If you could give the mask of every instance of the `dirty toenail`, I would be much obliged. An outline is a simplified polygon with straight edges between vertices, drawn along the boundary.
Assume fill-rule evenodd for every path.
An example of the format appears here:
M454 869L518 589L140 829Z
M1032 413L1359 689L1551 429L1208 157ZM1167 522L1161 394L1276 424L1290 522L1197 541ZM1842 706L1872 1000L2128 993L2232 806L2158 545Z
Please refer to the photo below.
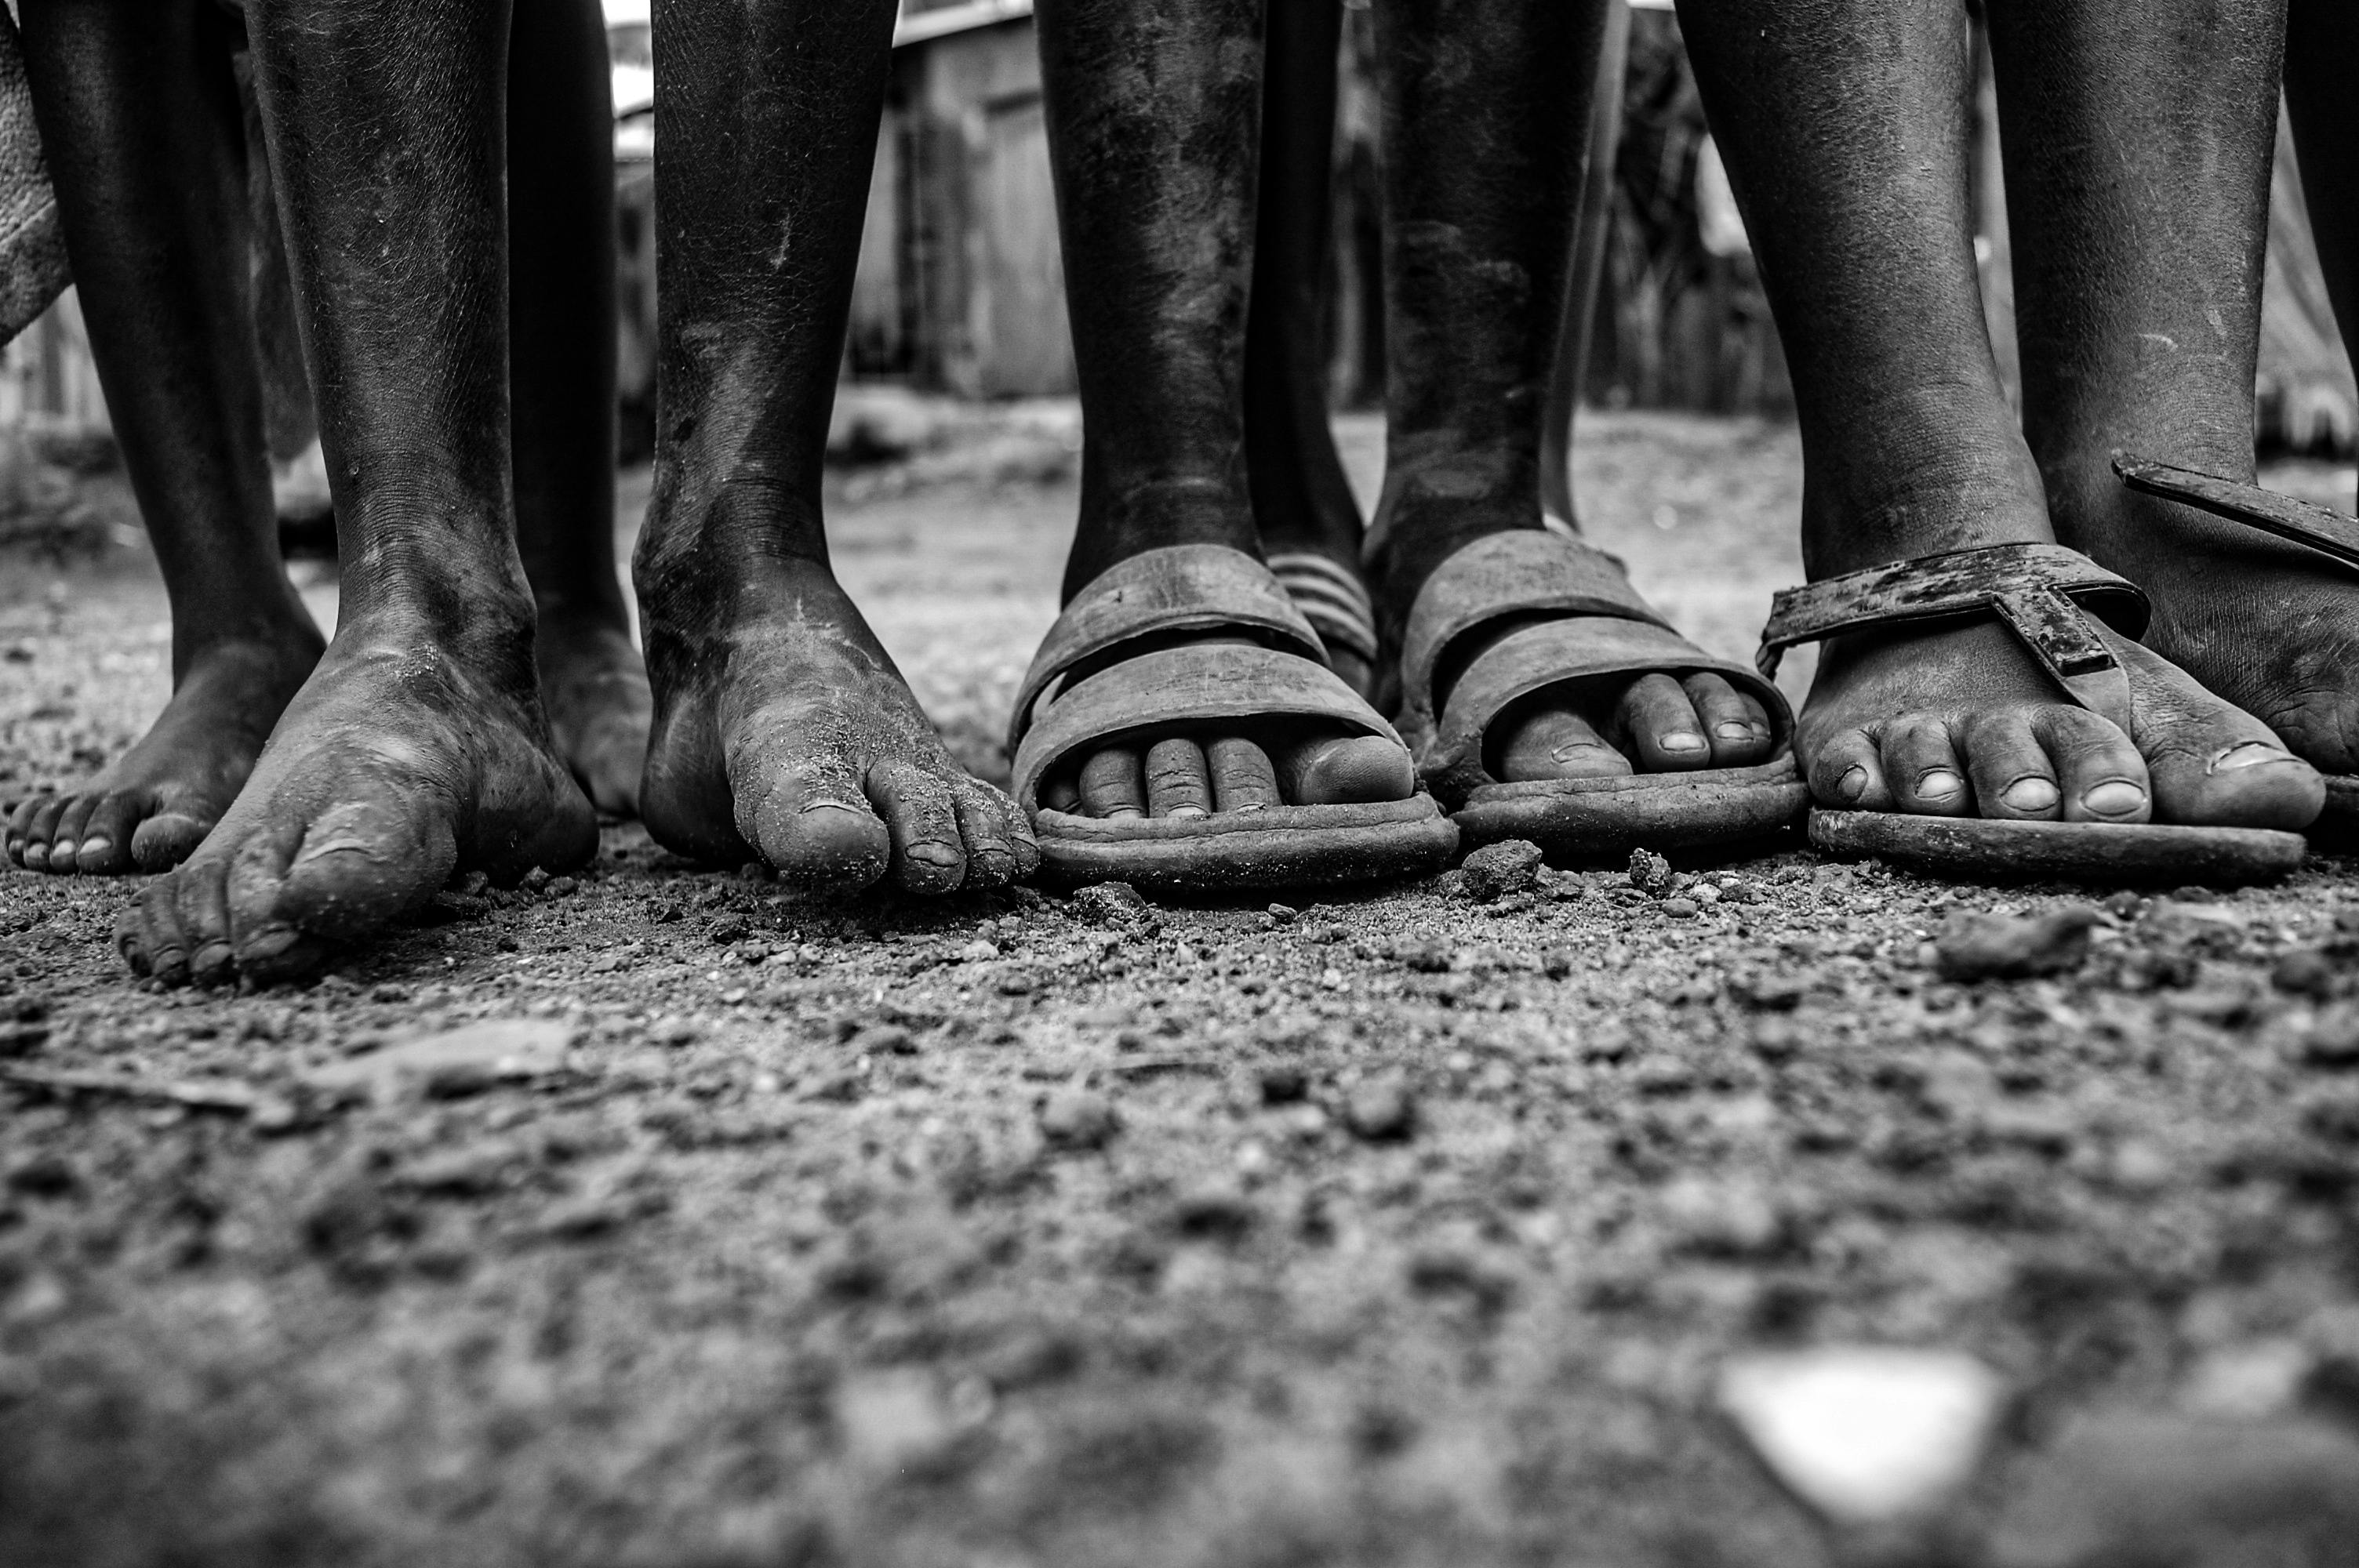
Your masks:
M195 971L203 972L228 967L234 957L232 946L227 942L214 941L201 945L190 957L190 966Z
M1839 796L1847 801L1855 801L1864 796L1869 786L1869 774L1864 767L1854 765L1837 782L1835 788Z
M2042 811L2055 806L2060 798L2060 791L2053 780L2034 775L2021 778L2009 784L2001 793L2001 799L2011 808L2022 811Z
M1704 749L1707 743L1701 733L1690 730L1678 730L1666 733L1658 737L1657 743L1662 751L1677 752L1693 752Z
M1103 813L1102 819L1108 820L1123 820L1138 819L1145 814L1137 808L1126 806L1110 808Z
M2296 760L2289 752L2267 742L2249 741L2230 748L2213 758L2207 771L2213 773L2253 766Z
M112 839L105 836L100 835L88 838L82 841L79 852L85 855L92 854L103 854L112 848Z
M1918 794L1920 798L1940 799L1956 795L1963 790L1963 782L1960 775L1945 768L1933 768L1920 774L1918 781Z
M1553 749L1550 753L1551 760L1560 762L1571 761L1577 757L1610 752L1610 748L1595 741L1574 741Z
M799 809L804 814L825 810L848 811L866 814L864 806L831 799L820 799L808 802Z
M1744 721L1725 721L1716 726L1714 733L1723 740L1747 740L1759 735L1762 731L1760 727Z
M957 866L962 858L956 848L939 841L929 841L911 844L906 851L907 859L934 867L948 870Z
M2143 787L2128 780L2112 780L2098 784L2083 793L2082 803L2091 811L2102 816L2122 816L2136 810L2146 803L2147 794Z
M1167 815L1170 819L1195 819L1204 817L1207 814L1203 808L1196 806L1180 806L1172 808Z

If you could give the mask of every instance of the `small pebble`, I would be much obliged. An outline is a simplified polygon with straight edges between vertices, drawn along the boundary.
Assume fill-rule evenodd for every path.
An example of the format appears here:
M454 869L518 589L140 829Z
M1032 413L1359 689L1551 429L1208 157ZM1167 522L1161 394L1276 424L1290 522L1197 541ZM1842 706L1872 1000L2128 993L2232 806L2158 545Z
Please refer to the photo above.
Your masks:
M2335 966L2321 953L2312 948L2288 952L2280 957L2272 970L2272 984L2280 990L2321 1000L2332 994L2336 978Z
M2359 1007L2345 1005L2327 1011L2315 1019L2302 1036L2300 1051L2301 1061L2312 1066L2339 1071L2359 1068Z
M1052 1092L1039 1112L1039 1126L1044 1136L1052 1146L1067 1150L1084 1151L1102 1148L1118 1133L1122 1125L1118 1111L1103 1095L1084 1088L1070 1087Z
M1641 848L1632 851L1628 863L1627 875L1630 885L1647 895L1658 897L1669 892L1674 876L1669 861L1660 854Z
M1695 900L1682 896L1664 899L1658 905L1665 915L1677 919L1694 919L1701 914L1701 907Z
M2089 954L2089 932L2099 921L2097 911L2086 905L2070 905L2043 915L2025 917L1958 912L1947 918L1934 942L1936 966L1943 979L1963 982L1997 979L2021 979L2068 973L2080 968Z
M1082 918L1105 925L1123 924L1144 917L1148 908L1147 902L1135 887L1125 881L1109 881L1087 885L1077 890L1070 899L1070 907Z
M954 958L963 962L984 962L1000 957L1000 948L987 939L978 938L955 950Z
M1483 903L1532 888L1544 861L1541 849L1530 841L1512 839L1486 846L1469 854L1462 864L1463 896L1471 902Z
M576 879L571 876L560 876L551 880L547 890L551 895L561 897L570 895L578 891L580 884Z
M1369 1142L1394 1142L1407 1141L1415 1133L1416 1103L1405 1087L1396 1082L1382 1080L1357 1086L1346 1098L1343 1122L1353 1135Z
M1280 925L1289 924L1298 918L1299 911L1292 907L1279 903L1272 903L1267 908L1266 913L1272 921Z

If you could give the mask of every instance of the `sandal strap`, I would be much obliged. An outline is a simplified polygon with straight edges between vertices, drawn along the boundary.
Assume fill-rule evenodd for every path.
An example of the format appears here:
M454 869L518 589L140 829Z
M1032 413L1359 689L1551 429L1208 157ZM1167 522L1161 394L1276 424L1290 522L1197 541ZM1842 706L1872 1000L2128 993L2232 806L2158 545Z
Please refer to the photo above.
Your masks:
M1019 748L1044 696L1078 667L1100 659L1122 644L1162 634L1230 633L1298 654L1323 666L1327 653L1319 634L1269 569L1239 549L1212 544L1160 547L1126 558L1100 574L1076 594L1046 635L1019 689L1011 720L1009 748Z
M2323 554L2346 566L2359 568L2359 520L2332 509L2229 479L2127 454L2117 454L2112 462L2115 472L2129 489L2180 503L2257 529Z
M1352 652L1372 664L1379 653L1373 601L1356 572L1329 557L1310 551L1272 554L1267 560L1270 570L1329 648Z
M2106 718L2129 733L2132 707L2126 673L2088 617L2092 614L2132 639L2143 633L2151 610L2143 590L2080 554L2059 546L2018 543L1961 549L1873 568L1781 591L1776 597L1755 664L1766 679L1774 676L1785 649L1860 631L1995 614L2010 629L2073 701Z

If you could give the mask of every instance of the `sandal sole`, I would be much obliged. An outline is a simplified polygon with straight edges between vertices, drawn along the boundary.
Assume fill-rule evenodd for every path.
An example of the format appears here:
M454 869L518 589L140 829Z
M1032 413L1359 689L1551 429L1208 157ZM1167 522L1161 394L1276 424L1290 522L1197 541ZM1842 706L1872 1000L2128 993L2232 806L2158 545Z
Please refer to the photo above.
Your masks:
M1810 815L1809 836L1812 848L1834 859L1877 857L1914 870L1961 879L2010 881L2046 881L2108 885L2249 885L2277 880L2300 867L2309 845L2300 833L2233 827L1966 819L1818 809Z
M1551 862L1616 860L1638 849L1690 851L1719 846L1754 846L1799 826L1809 805L1809 793L1789 759L1744 769L1497 784L1476 789L1453 816L1470 848L1516 838L1536 843Z
M1421 794L1408 800L1360 806L1278 806L1247 814L1224 814L1198 818L1108 821L1043 809L1033 819L1041 855L1040 881L1067 886L1119 880L1144 891L1192 893L1276 891L1402 879L1440 871L1458 849L1460 831L1430 795Z

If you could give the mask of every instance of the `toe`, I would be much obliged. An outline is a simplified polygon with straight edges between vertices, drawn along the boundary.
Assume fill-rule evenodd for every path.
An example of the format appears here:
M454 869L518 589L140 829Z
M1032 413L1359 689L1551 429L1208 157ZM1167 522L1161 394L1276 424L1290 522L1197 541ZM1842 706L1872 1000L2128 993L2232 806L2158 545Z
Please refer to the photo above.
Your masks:
M1541 708L1516 722L1500 751L1497 776L1506 782L1630 775L1635 772L1630 761L1608 743L1586 719L1561 708Z
M1883 757L1875 740L1864 730L1854 729L1841 731L1810 750L1809 776L1812 797L1819 806L1839 810L1891 811L1897 806L1885 772Z
M200 857L165 880L173 892L173 914L183 942L190 981L201 985L223 984L234 977L234 950L232 938L223 857Z
M1354 804L1408 799L1416 790L1416 766L1404 747L1386 737L1362 735L1316 739L1287 751L1278 759L1281 785L1287 798L1299 805Z
M2053 820L2062 816L2062 795L2057 771L2028 715L2018 709L1975 716L1962 728L1961 736L1974 799L1984 817L2017 820Z
M1209 814L1212 804L1208 765L1201 747L1192 740L1174 736L1156 742L1147 752L1145 763L1148 814L1152 817L1199 818Z
M892 861L893 839L886 824L870 808L864 790L846 764L832 756L803 762L771 777L751 813L740 811L739 829L782 877L809 892L855 892L871 886L884 877Z
M70 798L49 795L35 801L24 831L25 841L22 863L29 870L50 871L49 852L58 822ZM60 872L71 869L69 864L54 868Z
M83 874L112 875L127 873L135 869L132 849L133 837L146 810L152 806L152 799L119 793L107 795L98 802L82 828L77 854L77 867Z
M1682 688L1709 741L1712 766L1721 767L1748 766L1767 760L1773 748L1774 734L1767 711L1756 698L1737 690L1723 676L1702 672L1684 678Z
M189 944L179 916L176 878L165 876L145 887L123 923L118 925L118 946L136 971L150 975L166 985L178 986L190 979Z
M152 873L164 871L185 861L202 843L212 824L181 811L165 810L147 817L135 827L129 840L130 859L139 870Z
M1207 744L1205 753L1215 809L1223 813L1257 811L1282 803L1274 765L1262 747L1239 737L1223 737Z
M2324 784L2316 769L2288 751L2260 719L2223 702L2210 711L2191 710L2170 725L2141 726L2157 819L2181 824L2234 826L2298 830L2314 822L2324 804Z
M1960 816L1972 813L1973 804L1964 770L1947 724L1928 716L1916 716L1897 723L1886 731L1882 745L1884 770L1898 810L1909 813Z
M1625 690L1615 715L1621 731L1628 737L1633 759L1644 772L1689 771L1710 765L1712 752L1699 716L1680 683L1666 674L1649 674L1632 683Z
M1079 796L1084 813L1095 818L1143 816L1147 804L1141 757L1135 749L1111 745L1093 753L1084 761L1078 777Z
M94 792L70 796L60 813L51 838L48 868L56 874L71 874L80 870L80 850L92 816L107 795Z
M232 924L241 947L258 952L292 942L294 932L334 941L362 936L431 896L447 881L459 859L452 823L458 814L430 788L374 780L365 784L342 779L330 797L345 796L303 823L303 814L288 813L243 838L231 851Z
M6 856L11 862L20 867L27 866L26 856L31 824L38 810L46 797L36 795L16 803L8 812L5 836Z
M1029 872L1016 833L1021 817L1006 796L972 777L954 780L951 785L959 831L965 847L965 872L962 886L970 890L986 890L1009 884Z
M966 877L967 859L953 794L949 782L908 761L892 761L873 766L867 777L867 797L890 833L890 875L897 885L912 893L934 895L955 890Z
M2129 738L2112 722L2085 708L2058 705L2040 709L2032 721L2032 729L2052 762L2061 797L2061 814L2066 820L2130 824L2150 821L2154 807L2147 764Z

